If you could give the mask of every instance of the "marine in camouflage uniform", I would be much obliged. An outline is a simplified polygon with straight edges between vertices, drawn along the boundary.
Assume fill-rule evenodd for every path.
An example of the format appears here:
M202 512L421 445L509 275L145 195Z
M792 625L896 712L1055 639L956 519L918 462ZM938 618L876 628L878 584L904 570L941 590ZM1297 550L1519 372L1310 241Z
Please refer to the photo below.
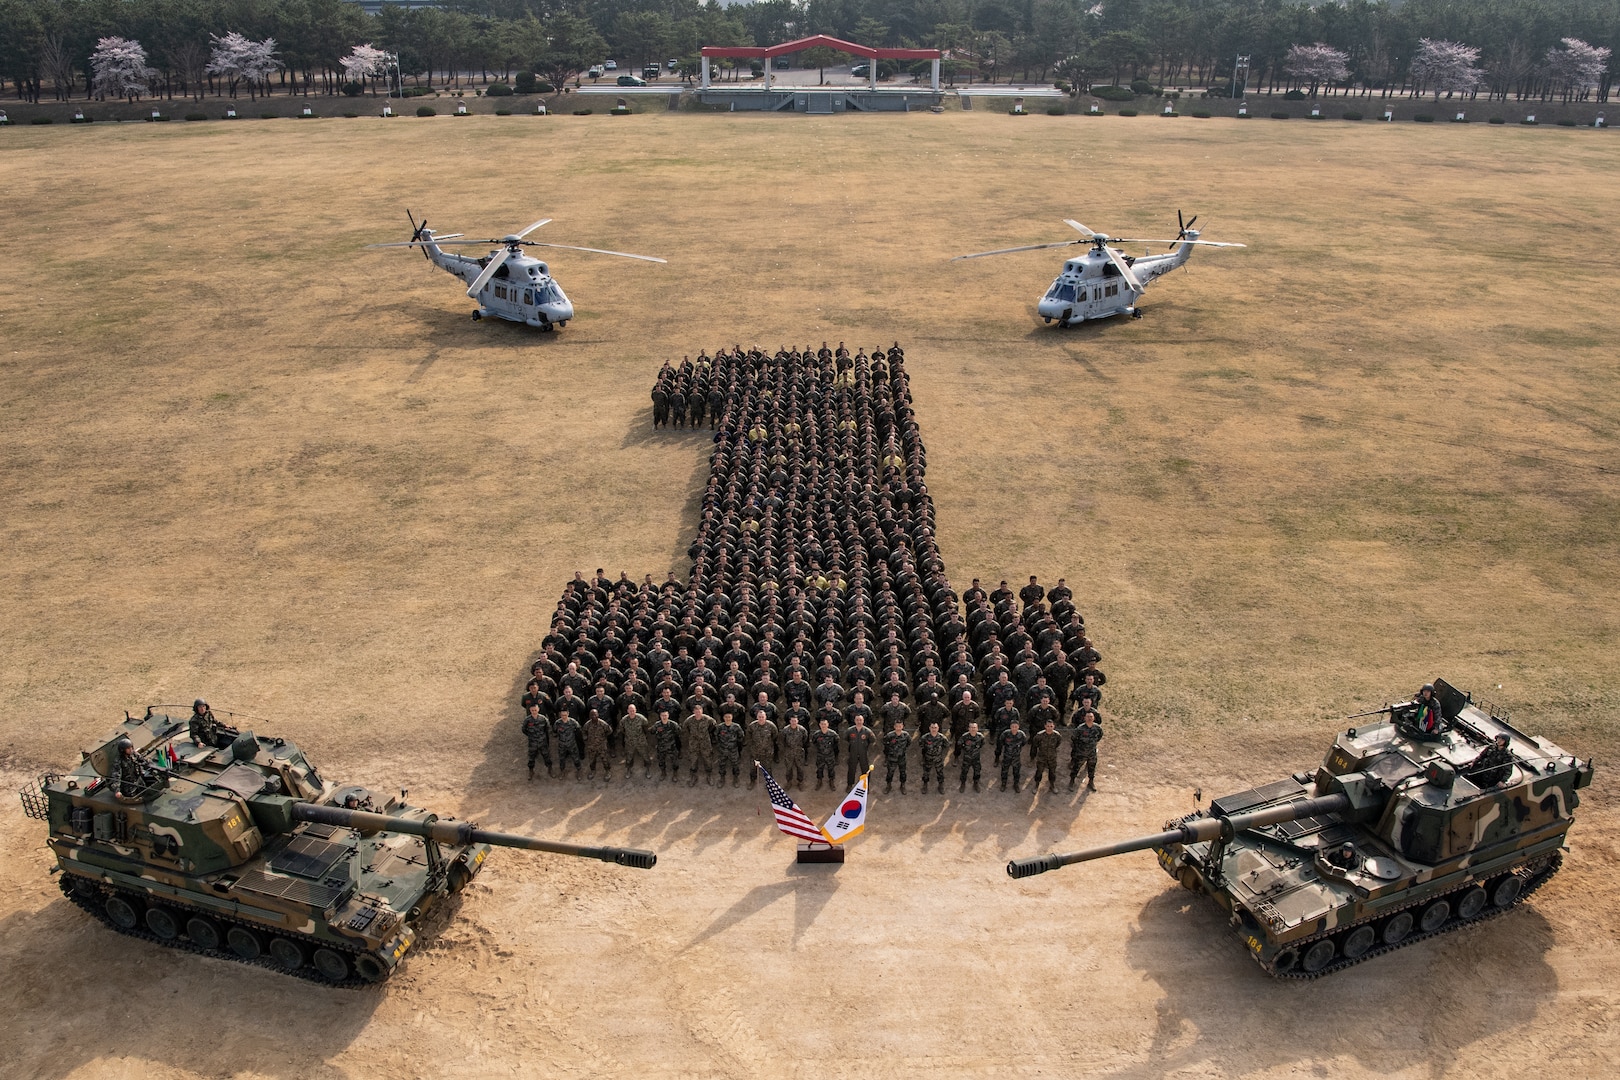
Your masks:
M685 745L689 756L690 770L689 786L695 786L699 767L703 768L706 784L713 784L715 724L714 719L704 712L702 706L698 705L684 723L682 741Z
M827 719L823 718L818 721L818 729L810 734L809 743L815 754L815 763L817 779L816 790L820 790L824 775L828 786L832 789L835 778L834 774L841 744L841 738L838 732L832 729Z
M589 775L594 779L598 763L602 765L605 782L611 782L611 756L610 745L613 732L611 724L601 718L596 710L592 709L583 730L585 753Z
M783 787L796 786L802 789L805 777L811 731L799 722L799 716L790 712L787 722L780 731L781 759L784 769Z
M527 740L528 750L527 764L529 779L533 779L537 760L543 759L546 763L548 776L556 776L550 751L551 723L548 718L542 715L537 704L531 704L522 726L522 731Z
M715 746L720 782L723 784L727 769L731 772L733 788L739 785L740 773L740 761L746 734L743 727L728 716L714 729Z
M960 783L959 791L965 791L970 768L975 792L979 791L982 771L982 752L987 739L976 722L970 724L968 730L956 740L956 759L960 765Z
M565 776L571 762L575 772L576 780L582 780L581 726L577 720L567 713L560 713L553 726L557 742L557 756L559 772Z
M752 719L747 725L745 731L747 749L752 761L774 764L778 756L780 734L776 724L768 719L763 709L756 707ZM758 769L751 769L750 774L749 790L754 788L758 774Z
M935 778L938 793L943 794L944 762L950 748L950 737L940 732L938 722L929 724L929 730L919 738L922 773L922 791L927 794L930 777Z
M997 748L999 752L1001 790L1006 790L1010 770L1012 775L1014 793L1021 790L1022 753L1030 738L1021 729L1019 722L1014 721L1008 729L1001 734L997 741Z
M627 776L633 771L635 760L639 755L644 767L644 777L650 777L651 756L649 751L647 719L634 704L630 704L620 722L620 727L624 748L624 760Z
M1058 756L1063 740L1062 734L1055 729L1055 719L1049 717L1044 720L1043 729L1032 738L1030 747L1035 766L1032 790L1038 792L1042 777L1046 778L1049 791L1055 787L1056 772Z
M670 780L678 779L681 765L681 726L669 711L660 711L659 718L652 726L652 733L662 781L667 775Z
M901 794L905 794L905 787L907 780L907 756L914 737L904 729L903 722L897 720L890 731L883 734L882 743L886 767L886 780L885 793L891 790L896 771L899 773Z
M1087 768L1087 790L1096 790L1094 781L1097 762L1097 744L1104 735L1095 710L1082 709L1076 718L1078 722L1071 735L1069 764L1070 770L1070 790L1074 788L1082 764Z

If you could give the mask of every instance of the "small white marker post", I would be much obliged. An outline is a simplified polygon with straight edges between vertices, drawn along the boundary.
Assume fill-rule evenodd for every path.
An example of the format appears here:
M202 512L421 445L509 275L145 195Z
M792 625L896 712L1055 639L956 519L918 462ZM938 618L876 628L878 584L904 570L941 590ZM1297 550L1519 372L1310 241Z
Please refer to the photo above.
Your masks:
M1319 105L1313 105L1310 112L1310 116L1313 118L1319 118L1321 114Z
M236 110L232 107L228 107L225 119L233 119L237 118Z
M390 106L384 105L381 115L385 118L391 117L394 115Z
M1463 111L1459 111L1456 115L1455 122L1465 122L1465 114Z
M1535 114L1529 114L1526 118L1526 124L1536 124L1536 118Z
M1393 122L1393 113L1391 109L1386 108L1384 112L1383 118L1385 122Z
M1241 102L1238 108L1237 115L1240 117L1246 117L1248 114L1246 102Z

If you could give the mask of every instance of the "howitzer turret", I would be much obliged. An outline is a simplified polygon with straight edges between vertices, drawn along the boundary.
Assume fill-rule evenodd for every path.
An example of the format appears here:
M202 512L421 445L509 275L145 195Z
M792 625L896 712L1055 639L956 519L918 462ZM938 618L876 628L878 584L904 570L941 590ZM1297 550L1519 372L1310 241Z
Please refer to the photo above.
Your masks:
M1167 823L1159 833L1070 853L1011 860L1009 876L1023 878L1080 862L1152 848L1163 868L1189 890L1206 893L1231 914L1231 923L1265 971L1276 976L1314 978L1392 949L1490 917L1520 903L1558 869L1580 789L1591 783L1593 763L1570 756L1546 739L1527 735L1438 679L1435 688L1444 723L1438 732L1422 733L1407 722L1411 703L1373 711L1391 719L1341 732L1319 769L1212 801L1210 808Z
M343 985L385 980L415 941L422 918L475 877L494 845L596 859L626 867L651 868L657 859L651 851L577 845L485 830L405 803L403 793L380 804L367 789L325 781L294 743L221 727L217 742L195 742L196 726L150 710L145 717L127 721L68 775L48 774L22 792L25 813L49 823L48 844L57 856L64 894L119 932Z

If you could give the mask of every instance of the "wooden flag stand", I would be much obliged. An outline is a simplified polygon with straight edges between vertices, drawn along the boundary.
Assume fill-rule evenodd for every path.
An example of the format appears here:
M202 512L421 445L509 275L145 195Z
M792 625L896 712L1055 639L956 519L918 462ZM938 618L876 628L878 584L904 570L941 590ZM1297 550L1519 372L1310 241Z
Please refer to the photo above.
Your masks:
M844 848L840 845L801 842L797 846L796 864L842 864L845 860Z

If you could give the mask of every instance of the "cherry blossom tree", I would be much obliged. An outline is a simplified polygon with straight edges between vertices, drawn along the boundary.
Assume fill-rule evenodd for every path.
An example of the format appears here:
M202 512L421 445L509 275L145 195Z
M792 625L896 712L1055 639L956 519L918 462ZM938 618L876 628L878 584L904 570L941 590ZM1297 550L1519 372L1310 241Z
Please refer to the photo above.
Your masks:
M212 57L207 70L227 80L230 94L234 99L238 83L245 83L250 91L250 98L256 98L256 90L270 75L284 66L274 55L277 45L274 37L255 42L234 31L221 36L209 35L214 45Z
M1474 91L1485 78L1485 73L1476 66L1482 49L1456 42L1421 38L1418 50L1411 63L1411 73L1414 83L1414 91L1421 86L1433 90L1437 102L1442 92L1449 96L1454 93L1468 94Z
M1611 55L1610 48L1593 46L1578 38L1566 37L1561 40L1562 47L1550 48L1545 59L1549 78L1554 85L1561 88L1565 101L1586 99L1592 90L1599 85Z
M158 73L148 65L145 50L138 41L115 36L99 38L91 59L92 83L95 95L99 100L108 96L121 97L133 101L150 92L148 84Z
M340 60L347 82L363 83L370 78L383 76L396 63L393 55L368 43L353 46L351 53Z
M1314 98L1320 84L1346 80L1349 74L1348 56L1343 52L1324 44L1318 43L1310 45L1294 45L1290 47L1284 62L1284 71L1295 78L1308 83L1310 96Z

